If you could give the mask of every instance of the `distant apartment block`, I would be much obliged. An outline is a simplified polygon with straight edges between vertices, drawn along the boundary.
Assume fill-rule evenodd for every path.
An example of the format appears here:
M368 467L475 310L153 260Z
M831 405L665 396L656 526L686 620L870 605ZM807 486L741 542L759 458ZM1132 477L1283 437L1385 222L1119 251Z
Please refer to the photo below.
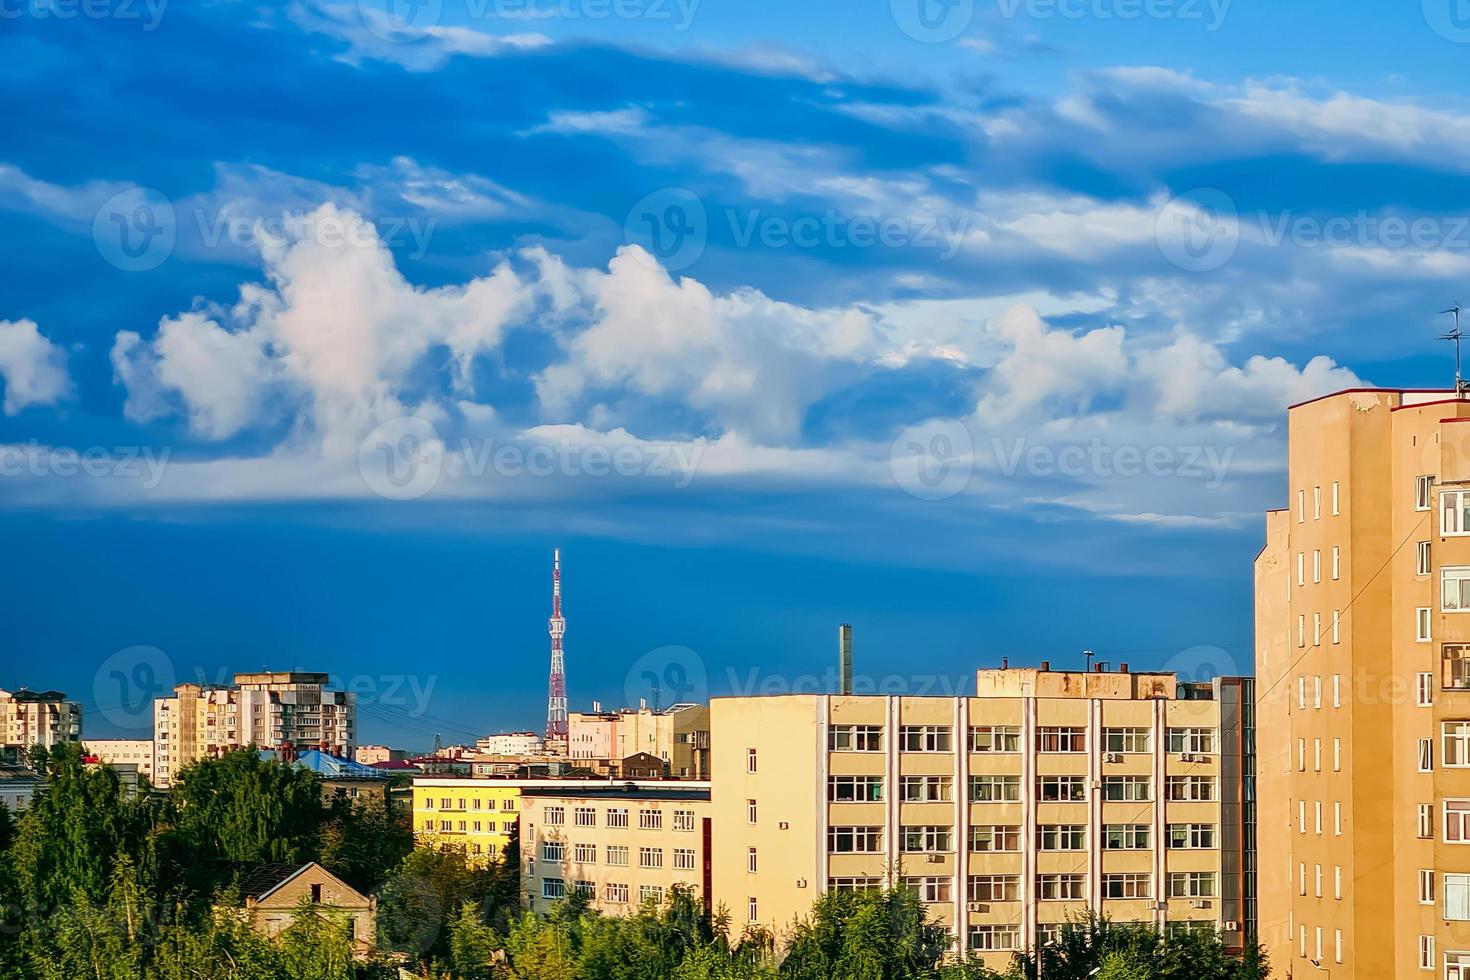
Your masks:
M1335 980L1428 976L1470 978L1470 458L1470 402L1450 391L1350 390L1294 406L1288 412L1287 506L1266 515L1266 543L1256 562L1256 671L1259 696L1261 934L1276 974L1308 977L1327 970Z
M397 762L406 761L410 754L407 750L394 749L383 745L359 745L355 750L353 758L358 764L371 766L386 762Z
M593 908L608 914L629 914L645 901L663 902L675 886L689 889L709 910L712 893L710 786L709 782L588 782L572 786L529 784L522 790L520 851L522 896L526 907L542 913L571 892L585 893Z
M79 703L67 700L64 694L54 691L39 692L22 689L14 692L0 690L0 731L4 731L0 743L0 753L14 761L19 761L31 747L38 745L48 749L57 744L80 741L83 709Z
M651 754L666 763L673 778L702 780L709 778L710 714L708 705L678 704L666 709L656 710L644 707L614 711L573 712L569 714L568 757L586 764L612 764L641 753Z
M154 768L156 785L167 787L178 773L193 762L247 746L275 750L289 743L299 751L315 749L341 757L351 757L355 744L355 695L329 689L327 674L296 672L237 673L231 686L214 687L186 684L176 687L173 695L154 702Z
M84 746L87 752L100 763L111 766L135 767L138 774L147 777L151 782L153 775L154 741L146 739L137 740L123 739L87 739Z
M517 733L503 733L485 736L477 740L476 749L479 754L498 756L528 756L539 755L544 752L543 738L535 732L519 732Z
M730 909L736 921L783 930L825 890L879 887L890 873L916 892L961 946L1003 969L1012 954L1054 938L1069 919L1091 908L1120 922L1140 922L1165 930L1196 929L1219 933L1235 949L1253 935L1255 918L1252 696L1250 679L1222 678L1211 684L1187 684L1170 674L1050 671L979 670L976 698L818 695L724 698L713 700L712 809L717 844L713 861L714 901Z
M521 803L521 791L527 780L425 775L414 778L412 796L412 825L416 841L421 847L461 848L470 860L479 863L498 859L516 832Z

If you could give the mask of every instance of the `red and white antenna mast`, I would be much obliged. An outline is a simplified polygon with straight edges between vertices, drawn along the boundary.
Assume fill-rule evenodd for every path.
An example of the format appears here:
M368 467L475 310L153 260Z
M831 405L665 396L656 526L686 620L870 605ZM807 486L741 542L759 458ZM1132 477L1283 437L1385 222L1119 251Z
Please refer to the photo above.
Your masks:
M567 693L563 642L566 626L562 613L561 598L560 555L558 547L554 552L553 583L553 608L549 623L549 631L551 642L551 666L550 671L546 739L565 741L568 735Z

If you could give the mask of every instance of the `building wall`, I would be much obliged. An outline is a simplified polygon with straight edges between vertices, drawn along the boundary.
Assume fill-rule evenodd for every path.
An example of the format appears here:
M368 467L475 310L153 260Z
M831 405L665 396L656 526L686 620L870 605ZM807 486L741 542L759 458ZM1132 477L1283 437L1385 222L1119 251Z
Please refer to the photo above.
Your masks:
M993 935L1003 948L985 954L993 966L1004 967L1013 949L1027 947L1080 912L1093 907L1121 922L1186 923L1223 932L1228 944L1239 946L1248 923L1226 917L1226 894L1237 916L1245 910L1245 883L1223 881L1223 820L1240 820L1242 806L1221 807L1221 796L1237 802L1245 795L1238 785L1224 785L1220 751L1220 700L1132 699L1137 689L1174 691L1173 677L985 671L977 689L1002 693L976 698L849 696L795 696L716 699L712 704L712 806L716 844L713 865L716 902L730 907L736 923L755 922L780 931L806 912L822 889L881 883L889 868L921 890L933 917L959 936ZM1160 801L1169 777L1203 777L1215 792L1207 802ZM1213 845L1189 851L1165 848L1170 824L1199 824L1213 828ZM1107 753L1101 737L1109 727L1147 730L1147 752ZM970 732L996 726L1015 733L1016 751L971 751ZM1168 731L1196 727L1212 733L1210 752L1168 752ZM852 776L880 780L881 800L837 802L835 787ZM1166 896L1168 874L1208 875L1212 894L1195 898ZM1149 786L1145 800L1110 802L1102 785L1118 777L1135 777ZM1017 799L986 802L971 799L971 780L1013 780ZM1104 875L1146 876L1139 898L1103 898ZM851 726L869 726L879 739L871 751L828 750ZM1103 849L1104 827L1131 826L1147 845L1129 850ZM1081 828L1076 850L1040 849L1044 827ZM1081 729L1079 752L1041 751L1053 728ZM877 846L869 852L847 852L842 827L875 828ZM970 838L1008 827L1014 848L992 853L976 849ZM1043 799L1043 787L1058 787L1068 778L1066 800ZM904 737L931 739L928 750L906 750ZM905 829L934 828L908 847ZM1004 882L993 894L981 891L977 878ZM909 795L922 786L938 799L920 801ZM1036 689L1072 696L1035 698ZM1241 766L1228 769L1238 783ZM1240 876L1244 862L1229 865Z
M0 690L0 748L7 750L9 755L18 755L38 744L48 749L57 744L79 741L81 733L81 705L67 700L60 694L38 696L32 692L11 692Z
M304 902L311 902L323 915L344 923L359 953L365 953L373 948L375 933L376 899L359 893L315 864L260 901L247 899L246 913L254 929L272 938L290 926Z
M675 799L665 783L654 783L657 788L640 794L638 786L601 793L578 791L556 796L531 787L522 799L521 890L527 907L544 913L561 896L579 886L587 891L593 907L608 914L628 914L649 898L662 903L675 885L686 887L702 898L710 895L705 886L710 807L708 784ZM617 826L609 811L625 811L627 827ZM614 858L616 848L623 848L625 863Z
M471 861L497 860L510 841L520 814L522 781L455 777L420 776L414 779L412 799L413 827L416 840L421 847L463 847Z
M151 779L153 775L153 766L154 744L152 740L96 739L86 739L85 746L86 750L96 756L101 763L110 765L117 764L137 766L138 773Z
M1470 538L1445 531L1440 520L1444 493L1470 486L1470 404L1444 392L1359 391L1342 393L1292 408L1288 415L1288 507L1268 515L1266 547L1257 561L1257 671L1260 701L1262 833L1261 842L1263 940L1279 972L1312 970L1316 958L1337 977L1448 976L1447 956L1470 950L1470 921L1451 920L1446 887L1470 870L1464 845L1447 843L1446 801L1470 798L1470 778L1446 758L1445 723L1470 719L1470 692L1445 688L1444 648L1470 639L1470 616L1445 609L1440 576L1446 567L1470 566ZM1416 480L1434 477L1427 507L1420 508ZM1421 739L1431 748L1428 772L1419 763ZM1432 817L1421 835L1420 806ZM1422 608L1430 636L1418 636ZM1433 947L1421 970L1421 944ZM1421 545L1427 547L1428 566L1420 568Z

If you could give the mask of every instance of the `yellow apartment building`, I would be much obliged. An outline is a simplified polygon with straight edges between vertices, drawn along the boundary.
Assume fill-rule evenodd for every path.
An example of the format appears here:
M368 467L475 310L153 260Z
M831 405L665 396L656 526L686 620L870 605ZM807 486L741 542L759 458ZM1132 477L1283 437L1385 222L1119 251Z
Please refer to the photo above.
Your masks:
M730 909L736 923L757 923L782 934L825 889L874 887L894 877L917 891L935 919L997 969L1006 966L1013 952L1053 939L1070 916L1093 908L1115 919L1169 928L1218 930L1232 947L1252 933L1256 894L1248 855L1254 843L1252 697L1249 679L1223 678L1211 684L1182 684L1171 674L1053 671L1042 669L980 670L975 697L808 695L714 699L711 706L715 902Z
M533 781L522 780L427 776L414 778L412 794L412 823L417 845L423 847L461 847L472 861L498 860L515 831L520 812L522 787Z
M1470 664L1470 424L1470 402L1450 391L1350 390L1294 406L1288 411L1288 507L1267 514L1265 546L1256 562L1256 669L1259 698L1261 935L1277 974L1307 978L1328 970L1334 978L1470 977Z
M674 886L685 886L702 898L708 910L712 893L710 783L691 781L620 782L585 782L575 787L543 785L527 786L521 798L521 888L526 908L543 912L574 890L587 894L593 907L607 914L628 914L647 901L662 903Z

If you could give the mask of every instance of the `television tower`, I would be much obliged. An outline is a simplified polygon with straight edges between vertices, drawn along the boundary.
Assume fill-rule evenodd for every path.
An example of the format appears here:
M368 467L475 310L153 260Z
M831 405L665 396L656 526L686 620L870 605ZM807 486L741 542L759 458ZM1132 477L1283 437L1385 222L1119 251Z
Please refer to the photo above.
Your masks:
M558 547L554 552L553 583L553 608L549 623L549 633L551 641L551 658L546 735L548 741L566 741L568 734L567 694L563 642L566 626L561 607L560 555Z

